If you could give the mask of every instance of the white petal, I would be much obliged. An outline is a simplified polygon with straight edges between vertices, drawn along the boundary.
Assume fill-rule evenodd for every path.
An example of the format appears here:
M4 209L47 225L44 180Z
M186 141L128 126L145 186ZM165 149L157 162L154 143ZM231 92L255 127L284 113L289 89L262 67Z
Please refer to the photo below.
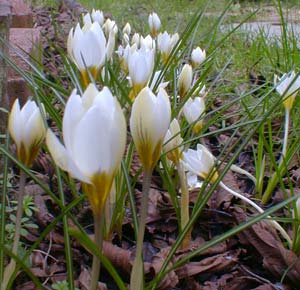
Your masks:
M90 183L89 179L83 175L75 164L72 160L68 152L65 148L50 129L47 130L46 139L46 143L50 153L56 164L62 169L69 172L72 176L84 182L89 183Z
M23 125L23 121L21 117L21 114L19 101L20 100L16 99L9 115L8 126L9 132L12 138L18 147L20 146L22 138Z
M63 120L63 124L62 126L64 142L66 147L68 151L72 154L73 148L74 132L74 128L75 128L82 117L85 111L85 109L82 104L82 100L80 96L76 94L78 93L74 89L73 91L67 102L65 109Z

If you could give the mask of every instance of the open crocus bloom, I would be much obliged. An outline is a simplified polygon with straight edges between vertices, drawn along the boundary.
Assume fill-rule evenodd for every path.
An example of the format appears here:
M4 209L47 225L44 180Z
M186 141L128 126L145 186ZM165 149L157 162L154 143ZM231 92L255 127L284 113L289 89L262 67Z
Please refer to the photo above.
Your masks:
M297 93L300 88L300 77L299 75L296 79L296 74L293 70L291 72L283 74L284 75L280 78L276 75L274 75L274 85L276 86L276 90L284 99L283 103L284 105L287 109L291 109L293 105L295 97Z
M31 166L33 161L36 157L38 153L41 143L42 143L46 133L46 129L44 123L41 113L38 107L34 101L28 100L25 104L21 110L20 106L19 101L17 98L14 103L9 116L8 125L9 132L16 145L17 151L17 156L19 160L27 166Z
M197 133L201 130L203 121L202 118L200 121L199 118L204 114L205 110L205 103L203 98L199 97L195 97L194 99L190 98L188 99L184 105L183 110L184 115L186 119L189 124L193 124L193 130L196 134Z
M130 120L130 126L133 139L138 153L142 163L146 170L153 170L160 156L161 149L164 138L170 124L171 110L169 98L164 89L160 89L156 97L149 87L145 87L138 95L133 104Z
M206 179L210 174L211 176L211 181L213 182L218 178L218 174L215 168L214 169L215 163L215 159L214 157L206 147L201 144L197 144L197 150L189 149L185 152L183 152L183 159L186 169L192 173L204 179ZM211 172L214 171L213 173Z
M86 69L89 69L95 79L98 71L104 64L106 53L106 39L102 30L98 22L90 22L90 20L86 20L86 22L81 29L79 22L76 27L75 30L72 28L69 33L67 45L67 50L69 55L72 60L76 65L80 71L82 75L85 85L89 83L88 79L88 75Z
M90 84L84 93L82 97L77 94L76 90L73 91L66 105L63 121L63 137L65 146L63 146L51 130L48 130L46 140L49 150L56 164L71 175L83 182L92 206L94 212L98 212L102 210L111 187L114 176L119 167L125 149L126 137L126 122L121 108L116 98L113 97L109 89L105 86L100 93L95 86Z

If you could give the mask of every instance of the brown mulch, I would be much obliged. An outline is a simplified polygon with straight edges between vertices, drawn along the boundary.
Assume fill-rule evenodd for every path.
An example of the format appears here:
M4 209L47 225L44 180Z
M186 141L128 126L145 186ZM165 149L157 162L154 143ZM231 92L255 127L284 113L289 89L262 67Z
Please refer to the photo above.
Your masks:
M169 272L160 284L158 289L214 290L218 289L231 290L285 290L300 289L300 265L299 258L284 246L279 236L262 221L240 234L210 248L181 266ZM168 192L161 189L162 182L157 174L153 179L150 192L149 205L144 247L145 273L147 281L151 281L158 272L178 234L177 218ZM49 80L58 80L68 89L69 83L64 71L60 51L65 51L67 34L74 23L85 9L72 1L65 1L57 11L48 7L34 7L35 25L42 28L42 38L44 71ZM242 202L234 198L220 187L213 195L194 226L190 248L178 250L171 261L171 265L215 237L243 222L253 215ZM51 283L67 279L62 223L58 223L31 255L31 270L43 283L46 289L51 289ZM130 209L125 212L124 221L120 232L115 232L110 240L104 241L103 250L105 256L111 261L126 283L128 283L135 251L134 234ZM26 192L34 197L35 204L40 210L34 214L34 222L39 226L39 230L31 230L28 236L23 240L25 244L31 245L60 212L60 207L37 186L28 181ZM91 254L74 239L72 244L75 284L79 289L87 289L90 276ZM40 173L54 192L57 187L57 182L48 155L41 153L33 168ZM223 181L230 187L251 197L253 185L248 179L228 171ZM87 201L72 211L91 238L93 237L92 214ZM215 140L205 140L207 145L213 152L229 142L231 132L221 135ZM15 289L32 290L36 288L24 273L20 273L15 282ZM99 289L119 289L104 268L101 273ZM254 169L253 160L244 152L239 156L240 166L250 171ZM137 180L135 191L137 208L140 204L142 175ZM296 167L290 170L295 187L300 185L300 172ZM197 200L199 191L191 192L190 203L191 209ZM72 200L72 193L68 188L64 188L67 202ZM134 175L138 170L139 164L135 157L134 167L130 173ZM283 196L277 195L277 202L282 200ZM217 100L215 106L221 106L221 101ZM236 117L227 122L236 122ZM230 109L238 112L238 107ZM208 130L216 130L213 126ZM70 227L74 226L70 220Z

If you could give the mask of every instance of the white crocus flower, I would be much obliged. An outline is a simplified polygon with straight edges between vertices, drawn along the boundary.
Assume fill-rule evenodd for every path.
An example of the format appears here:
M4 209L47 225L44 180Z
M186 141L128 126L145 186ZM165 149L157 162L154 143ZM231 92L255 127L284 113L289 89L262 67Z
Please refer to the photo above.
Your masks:
M118 57L119 55L120 63L121 67L125 74L128 74L128 58L130 50L130 46L128 45L124 48L120 45L117 51Z
M130 121L130 127L132 136L138 153L145 170L152 170L158 161L160 154L164 138L169 127L171 114L171 108L169 98L165 90L164 89L160 89L156 97L148 87L144 87L138 95L133 103Z
M114 30L111 30L109 34L108 40L106 48L106 55L108 61L109 59L109 62L112 58L113 54L115 50L115 34Z
M46 133L46 130L42 116L39 108L34 101L28 100L25 104L21 110L20 106L19 101L20 100L16 99L9 115L8 124L8 129L11 136L16 145L17 151L17 156L19 160L27 166L31 166L33 161L36 157L38 153L41 143L42 143Z
M166 31L164 33L160 33L157 38L157 44L158 48L161 53L162 57L162 62L165 63L166 63L167 60L176 44L179 40L179 37L178 33L171 35Z
M142 36L141 35L140 42L140 46L141 48L150 49L154 49L155 51L155 40L149 35L148 34L145 38Z
M131 25L127 22L123 28L122 32L124 33L122 34L127 34L129 36L131 33Z
M180 75L179 73L178 82L178 88L179 94L181 98L185 96L185 95L191 87L192 86L192 82L193 74L191 65L187 64L185 64L182 69Z
M104 16L102 11L101 10L97 10L93 9L91 15L91 19L92 17L93 22L98 22L100 26L102 26L104 22Z
M128 70L131 81L133 86L131 98L134 99L137 94L146 86L152 74L154 66L154 53L155 53L154 49L145 49L147 48L136 49L136 44L129 50L128 61Z
M196 175L204 179L211 175L211 181L213 182L218 178L218 174L215 168L215 158L206 147L201 144L197 144L197 150L189 149L185 152L183 152L183 159L186 169L187 170ZM213 173L211 172L214 171Z
M93 84L89 84L82 97L74 90L68 100L63 118L63 135L64 145L62 145L52 131L48 128L46 142L49 150L56 164L71 175L84 183L84 188L89 198L93 210L95 214L99 214L103 209L108 194L109 194L114 177L120 165L125 148L126 140L126 122L121 108L116 98L112 96L110 90L105 86L100 93Z
M132 47L134 45L136 45L137 48L140 48L140 43L141 37L138 33L134 33L133 37L132 35L131 43Z
M182 156L182 149L183 149L182 145L183 139L180 134L180 127L178 122L177 119L173 119L173 121L171 122L164 139L164 142L163 151L167 153L167 158L172 161L176 164L179 162Z
M155 38L159 32L160 31L161 23L160 19L157 14L153 12L153 13L150 14L148 18L148 22L150 29L151 36Z
M118 27L115 21L112 20L108 18L107 19L103 25L102 27L104 31L106 37L108 38L111 31L113 31L115 35L118 33Z
M183 111L185 118L186 119L188 123L193 125L193 130L196 134L197 133L201 130L202 126L203 120L199 120L200 117L204 115L205 109L205 103L203 98L199 97L195 97L194 99L190 98L187 100L183 107Z
M85 85L87 86L89 82L89 78L86 69L89 69L93 77L96 78L98 71L104 64L106 53L106 40L103 32L100 26L96 21L92 23L88 22L81 28L78 23L75 29L71 29L68 37L67 48L68 53L73 62L74 62L80 71Z
M191 60L193 68L196 68L200 66L204 61L206 57L206 53L205 50L201 50L201 49L202 48L198 47L194 49L193 50L191 54Z
M284 100L283 103L286 109L290 110L292 107L297 93L300 88L300 78L299 74L297 78L296 79L296 74L293 70L291 72L283 74L281 78L280 78L276 75L274 75L274 84L276 88L276 91L282 96Z

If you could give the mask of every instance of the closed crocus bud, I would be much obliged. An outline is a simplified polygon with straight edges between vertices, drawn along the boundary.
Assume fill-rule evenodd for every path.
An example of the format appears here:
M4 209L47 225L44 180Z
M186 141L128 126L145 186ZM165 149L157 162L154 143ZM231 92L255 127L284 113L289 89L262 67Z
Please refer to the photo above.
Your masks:
M193 68L196 68L200 66L204 61L206 57L206 53L205 50L201 50L201 49L202 48L198 47L194 49L193 50L191 54L191 60Z
M186 169L192 173L204 179L205 179L209 176L211 176L211 182L215 182L218 177L218 174L215 168L215 159L214 157L206 147L200 144L197 144L197 150L188 149L186 152L183 152L183 159Z
M142 36L141 35L140 42L140 46L141 48L150 49L154 49L155 51L155 40L149 35L148 34L145 38Z
M182 69L181 73L179 74L178 81L178 88L180 97L183 98L188 91L191 87L192 83L193 74L191 65L187 64L185 64Z
M133 47L134 43L138 49L140 47L140 43L141 37L138 33L134 33L133 37L132 35L131 44Z
M104 64L106 53L106 40L103 32L98 22L92 22L94 23L87 22L82 29L78 23L75 29L71 29L68 37L67 48L69 56L76 65L80 71L84 85L86 86L90 83L87 68L95 79L99 70Z
M177 119L173 119L165 136L164 141L163 151L167 153L167 158L176 164L179 162L182 157L182 144L183 140L180 134L180 127L178 122Z
M118 57L119 55L120 63L121 67L123 71L127 76L128 72L128 58L130 50L130 46L128 45L124 48L121 46L120 45L117 51Z
M150 14L148 18L149 28L150 26L150 32L153 38L155 38L159 32L160 31L161 23L161 22L157 14L153 12L153 13Z
M109 62L112 58L113 54L115 50L115 34L114 30L111 30L109 34L109 35L106 48L106 55L108 61L109 59Z
M24 164L29 167L31 166L33 162L37 155L46 133L45 125L40 111L38 107L34 101L28 100L25 104L21 110L20 106L19 101L20 100L16 99L9 115L8 126L9 132L12 138L16 145L18 159Z
M64 145L62 145L52 131L48 128L46 139L47 146L56 164L71 175L83 182L83 187L90 201L93 211L95 215L101 214L107 197L110 191L114 177L120 165L125 148L126 140L126 122L121 108L116 98L112 96L110 90L105 86L100 93L94 85L90 84L85 91L82 97L74 90L68 100L63 118L63 135Z
M127 22L123 28L122 32L124 33L122 34L127 34L129 36L131 33L131 27L129 23Z
M111 31L113 31L115 35L118 33L118 28L116 22L108 18L103 25L104 32L106 37L108 38Z
M161 52L162 62L165 64L169 57L172 51L176 44L179 40L179 37L178 33L176 33L172 35L168 34L166 31L163 33L159 33L159 35L157 37L157 43L159 51Z
M104 22L104 16L102 11L101 10L97 10L93 9L91 15L91 19L92 17L93 22L98 22L100 26L102 26Z
M290 110L292 107L297 93L300 88L300 77L299 75L296 79L296 74L293 70L291 72L283 74L283 75L280 79L276 74L274 77L274 85L276 86L276 90L283 98L284 99L283 104L286 109Z
M152 74L154 66L154 49L148 49L144 48L136 49L135 44L130 50L128 57L128 70L131 81L133 86L130 97L134 99L141 90L143 88L146 86Z
M138 153L145 170L152 171L160 157L163 141L170 123L171 111L169 98L164 89L160 89L156 97L148 87L144 87L138 95L133 103L130 121L130 127L132 136Z
M194 133L198 134L202 127L203 120L199 120L200 117L204 115L205 109L205 103L203 98L199 97L195 97L194 99L190 98L187 100L183 107L183 111L185 118L189 124L192 124Z

